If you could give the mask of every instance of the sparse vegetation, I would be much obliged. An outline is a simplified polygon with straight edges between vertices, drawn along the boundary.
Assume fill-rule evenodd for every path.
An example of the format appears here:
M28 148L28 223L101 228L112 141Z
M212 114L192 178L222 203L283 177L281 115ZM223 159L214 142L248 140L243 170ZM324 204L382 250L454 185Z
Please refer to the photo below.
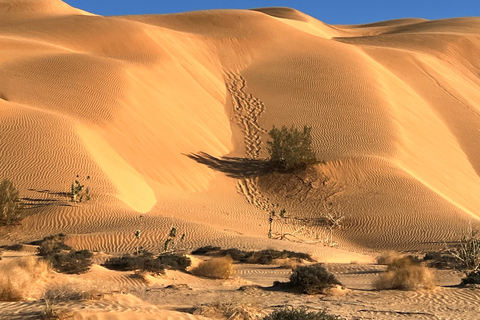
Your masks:
M281 171L293 171L303 169L308 165L317 162L316 157L312 147L311 127L305 126L302 131L292 126L290 129L285 126L279 129L274 126L269 133L272 140L267 142L270 158L269 160Z
M279 205L278 203L277 205L272 208L269 213L269 225L268 238L272 238L273 222L278 218L285 218L286 209L284 209L280 210L277 214L277 212Z
M42 240L38 242L34 242L31 244L38 244L39 246L37 250L39 255L44 257L58 253L64 250L71 250L73 249L64 243L66 236L65 234L59 234L57 235L51 235L46 237Z
M215 302L213 303L205 304L195 308L194 315L201 315L208 318L215 319L221 319L244 320L258 320L263 319L262 315L266 313L256 306L251 304L231 302Z
M177 243L177 228L173 226L164 244L163 252L168 252L173 253L175 250ZM179 241L182 242L185 240L185 232L181 237Z
M6 262L2 262L0 266L0 301L19 301L28 298L37 298L40 296L42 288L41 284L43 279L47 276L49 269L47 264L43 260L39 260L35 257L28 257L26 258L21 258Z
M51 254L46 256L45 259L51 263L53 269L59 272L67 274L79 274L87 272L90 270L92 263L91 259L93 255L89 250L83 250L77 251L72 250L67 253L60 252Z
M449 250L452 255L461 265L460 267L469 270L477 271L480 266L480 239L478 231L470 227L468 234L462 238L456 246L454 250Z
M91 199L89 187L86 187L79 182L79 180L75 180L72 184L71 187L71 201L76 203L77 202L87 201ZM90 176L87 176L86 180L90 180ZM79 178L79 175L77 175L77 179Z
M476 271L471 271L466 273L466 277L462 279L461 284L463 286L470 285L468 284L473 284L477 285L480 284L480 271L478 270L474 270Z
M328 314L326 309L318 312L310 312L306 309L302 307L298 308L287 308L289 307L278 310L275 310L274 312L267 316L262 319L265 320L336 320L341 318L335 315Z
M39 246L37 250L38 254L45 260L51 264L52 268L59 272L69 274L78 274L87 272L90 268L92 264L92 259L93 254L87 250L76 251L64 243L66 235L64 234L46 236L44 239L39 242Z
M303 293L310 294L324 293L328 289L341 284L335 277L332 273L330 273L320 264L313 264L315 265L300 266L295 269L290 277L290 282L288 283L288 287L300 289Z
M412 258L410 257L400 257L402 258L393 259L388 265L386 272L382 273L377 280L373 283L374 287L378 290L396 289L405 290L430 289L434 288L434 279L433 275L429 269L423 266Z
M19 197L19 191L16 189L11 181L5 178L0 184L0 224L9 225L19 221L21 217L21 209Z
M246 251L235 248L232 248L223 250L219 247L206 246L197 249L192 252L192 254L210 255L217 256L230 256L235 261L244 263L267 264L272 264L279 259L291 259L301 263L302 260L314 262L311 256L305 253L284 250L282 251L269 249L258 251Z
M120 271L134 271L151 273L156 274L164 274L166 269L180 270L184 271L191 263L190 259L182 255L168 254L163 254L155 258L151 253L146 252L136 256L126 255L119 257L112 257L106 260L103 265L108 269Z
M212 258L212 259L201 262L196 268L191 271L194 275L216 279L228 279L232 277L234 273L233 264L233 259L227 255L226 257Z

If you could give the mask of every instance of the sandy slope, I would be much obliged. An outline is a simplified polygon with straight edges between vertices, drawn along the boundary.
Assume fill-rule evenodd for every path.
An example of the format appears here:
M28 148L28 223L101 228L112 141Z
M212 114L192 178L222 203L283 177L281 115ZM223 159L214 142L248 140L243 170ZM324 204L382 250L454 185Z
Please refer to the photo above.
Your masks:
M409 19L354 26L330 26L295 10L283 8L205 11L179 14L114 17L95 16L70 7L59 0L0 0L0 177L13 179L28 206L28 217L16 228L2 229L1 242L30 241L53 233L66 232L69 245L112 252L127 252L139 244L153 250L159 249L172 225L187 235L184 248L210 244L248 248L272 247L305 250L331 261L367 261L371 258L318 245L327 232L314 222L325 210L323 204L329 202L345 217L344 228L334 234L342 249L421 249L458 238L470 220L477 220L480 189L480 139L479 18L431 21ZM243 179L231 179L184 156L201 150L215 156L266 157L267 131L274 125L312 125L317 156L325 162L298 176L280 175ZM292 221L283 230L295 233L305 241L300 243L267 239L267 212L275 202L286 208ZM88 203L72 204L65 194L76 176L90 185L94 198ZM138 243L132 233L139 229L144 232Z

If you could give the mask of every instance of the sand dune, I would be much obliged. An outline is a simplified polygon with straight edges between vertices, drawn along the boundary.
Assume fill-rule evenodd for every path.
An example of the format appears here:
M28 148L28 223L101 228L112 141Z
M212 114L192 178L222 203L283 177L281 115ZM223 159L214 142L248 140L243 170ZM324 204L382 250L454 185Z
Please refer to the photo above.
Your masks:
M153 250L160 247L172 225L186 233L185 249L208 244L249 248L294 248L310 252L329 261L371 261L371 257L343 250L367 251L381 249L428 249L458 238L471 221L478 220L480 185L480 137L479 18L435 20L405 19L353 26L330 26L296 10L285 8L263 8L251 10L217 10L165 15L106 17L92 15L69 6L59 0L0 1L0 157L0 178L11 178L19 188L29 216L16 228L6 230L1 242L31 241L57 232L67 232L69 245L111 252L130 252L135 246L134 230L144 230L141 244ZM266 157L267 131L274 125L312 126L317 157L325 161L296 176L278 174L256 178L233 179L189 159L185 154L202 151L215 156L231 156L258 159ZM285 232L296 232L298 243L267 239L268 211L275 202L287 208L291 223L283 226ZM345 218L344 227L333 234L341 249L327 248L320 244L327 230L314 223L330 201ZM91 185L92 201L73 205L65 194L76 176Z

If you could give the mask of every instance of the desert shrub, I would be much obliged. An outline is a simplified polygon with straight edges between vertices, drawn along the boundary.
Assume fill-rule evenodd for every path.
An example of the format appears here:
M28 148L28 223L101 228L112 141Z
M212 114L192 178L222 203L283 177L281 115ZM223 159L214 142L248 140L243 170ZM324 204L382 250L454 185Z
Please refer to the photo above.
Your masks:
M232 248L223 250L219 247L209 247L200 248L192 252L192 254L208 254L222 256L229 256L235 261L245 263L267 264L271 264L275 262L275 260L282 259L293 259L298 261L303 260L312 262L314 261L310 255L305 253L300 252L296 252L285 250L282 251L269 249L258 251L246 251L235 248Z
M460 262L462 267L468 270L477 270L480 265L480 238L478 232L472 229L467 236L464 236L456 246L455 249L450 251L453 256Z
M2 246L1 249L3 249L11 251L23 251L24 247L22 244L16 243L18 244L8 245Z
M466 277L461 280L461 285L464 286L470 284L480 284L480 271L478 270L474 271L473 271L466 273Z
M62 253L62 252L50 254L44 258L49 261L54 269L58 272L69 274L79 274L87 272L90 268L92 264L92 259L93 254L87 250L75 251L73 250L67 253Z
M211 319L221 319L244 320L258 320L263 319L262 315L266 314L259 307L255 305L238 302L216 302L212 303L204 304L200 306L195 308L193 312L194 315L201 315L204 317Z
M430 289L434 287L434 280L433 275L429 269L423 266L410 257L403 257L393 260L388 266L386 272L382 273L379 277L373 284L377 290L393 289L408 290L414 290L423 288L426 289Z
M303 292L307 294L311 294L324 293L326 289L328 289L336 285L341 285L341 283L336 279L334 275L330 273L320 264L315 264L311 265L305 266L300 266L295 269L290 277L290 281L288 284L290 287L299 289Z
M292 126L290 129L285 126L279 129L274 126L269 133L272 140L267 142L270 160L277 168L283 171L290 171L305 168L308 164L312 164L316 162L316 157L312 147L311 127L304 126L303 130L300 130Z
M222 247L216 247L208 245L208 246L201 247L196 249L197 250L192 251L191 254L196 255L203 255L208 254L212 252L216 252L222 249L220 248Z
M308 312L305 308L301 307L299 308L284 308L279 310L275 310L274 312L267 316L262 319L265 320L336 320L341 318L335 315L328 314L326 309L318 312Z
M376 260L377 264L382 265L389 265L393 263L397 260L405 256L395 251L387 251L385 252L384 252L380 255L376 257Z
M64 242L66 235L62 234L57 234L59 235L51 235L46 237L42 240L38 242L34 242L31 244L37 244L40 246L37 250L39 255L42 256L47 256L55 254L60 252L63 250L71 250L73 249L64 243Z
M0 223L3 224L9 225L21 219L21 210L18 190L16 189L11 181L5 178L0 184Z
M200 276L217 279L227 279L233 276L234 272L233 263L233 259L228 256L224 257L214 258L202 262L195 268L191 272L195 275Z
M180 270L185 271L191 264L191 260L187 257L182 255L170 254L162 254L155 260L167 267L167 268L175 270Z
M44 261L36 259L35 257L26 257L28 258L13 259L0 265L0 301L17 301L28 298L37 298L40 294L41 283L48 273L48 266Z
M311 256L305 253L289 251L285 250L281 251L268 249L267 250L263 250L256 252L251 252L246 260L251 263L266 264L273 264L274 260L281 259L294 259L298 261L303 260L314 261Z
M120 257L112 257L106 260L103 265L104 266L109 269L119 271L126 271L145 270L145 262L148 260L156 260L150 257L141 255L140 256L124 255ZM161 273L165 272L164 271L164 266L162 265ZM149 268L153 267L153 262Z

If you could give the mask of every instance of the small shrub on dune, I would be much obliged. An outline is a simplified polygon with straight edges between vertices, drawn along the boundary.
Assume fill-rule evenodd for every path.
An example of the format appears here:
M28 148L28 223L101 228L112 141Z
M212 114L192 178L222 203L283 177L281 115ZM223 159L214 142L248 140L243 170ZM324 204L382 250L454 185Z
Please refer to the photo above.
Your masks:
M462 279L461 284L461 286L464 286L472 284L476 285L480 284L480 270L477 270L473 271L466 273L466 277Z
M11 181L5 178L0 184L0 224L4 224L9 225L15 223L21 219L21 207L19 197L19 191L16 189Z
M157 257L156 261L166 266L168 269L185 271L191 264L191 260L187 257L182 255L171 254L167 253L168 254L163 254Z
M47 275L49 270L47 263L34 257L29 257L27 258L13 259L0 265L0 301L17 301L28 298L35 298L42 292L42 281Z
M59 235L53 235L45 237L45 238L38 243L39 242L34 242L34 244L39 244L39 248L37 250L39 255L42 256L46 256L61 252L63 250L71 250L73 249L64 243L66 235L62 234L57 234Z
M290 281L288 284L289 287L300 289L303 293L310 294L324 293L328 289L341 284L335 277L334 275L330 273L320 264L313 264L315 265L301 266L296 268L290 277Z
M159 274L165 274L165 265L158 260L149 256L142 255L138 256L125 255L120 257L112 257L106 260L103 266L109 269L119 271L142 271L154 273Z
M92 263L91 257L92 259L93 254L87 250L75 251L73 250L67 253L57 253L48 255L45 259L50 262L53 268L58 272L69 274L79 274L84 273L90 270Z
M191 271L194 275L216 279L227 279L232 277L234 273L233 263L233 259L228 256L226 257L214 258L201 262L196 268Z
M269 315L263 318L263 320L337 320L341 318L335 315L328 314L326 309L318 312L310 312L303 308L283 308L275 311Z
M430 289L434 288L434 279L433 275L429 269L421 265L410 257L403 257L392 261L388 266L386 272L382 273L373 285L378 290L396 289L405 290Z

